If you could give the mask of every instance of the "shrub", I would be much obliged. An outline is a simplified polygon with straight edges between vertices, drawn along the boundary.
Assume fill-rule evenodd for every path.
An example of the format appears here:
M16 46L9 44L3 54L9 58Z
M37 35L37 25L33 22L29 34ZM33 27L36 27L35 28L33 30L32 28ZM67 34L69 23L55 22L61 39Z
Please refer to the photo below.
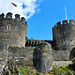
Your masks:
M24 74L27 75L28 71L26 67L22 67L24 68L18 68L18 72L19 72L24 75Z
M54 75L73 75L73 70L70 70L68 66L61 66L59 67L53 67Z
M69 70L68 70L65 75L73 75L73 73Z
M72 60L73 64L75 64L75 56Z

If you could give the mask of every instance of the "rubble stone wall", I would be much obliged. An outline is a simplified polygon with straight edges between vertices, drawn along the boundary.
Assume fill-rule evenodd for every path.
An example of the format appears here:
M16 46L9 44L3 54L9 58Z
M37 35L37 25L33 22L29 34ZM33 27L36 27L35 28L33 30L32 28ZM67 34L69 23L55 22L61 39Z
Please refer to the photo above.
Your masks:
M74 63L71 62L73 61L53 61L52 65L54 66L58 66L56 67L61 66L67 66Z

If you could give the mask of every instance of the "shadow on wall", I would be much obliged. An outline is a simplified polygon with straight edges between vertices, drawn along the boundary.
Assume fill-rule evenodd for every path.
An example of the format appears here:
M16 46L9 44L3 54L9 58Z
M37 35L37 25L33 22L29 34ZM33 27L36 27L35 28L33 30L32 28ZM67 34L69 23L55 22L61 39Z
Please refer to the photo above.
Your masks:
M33 66L37 67L36 66L37 62L36 57L37 59L37 54L36 47L33 52Z
M75 56L75 47L71 50L70 55L70 60L74 58Z
M37 50L39 49L35 48L33 52L33 65L36 69L38 69L36 68L41 66L41 61L40 62L41 58L41 57L40 53L41 55L40 51L39 53L40 58L38 58L37 53L38 51ZM38 63L39 61L40 65L37 65L37 61Z

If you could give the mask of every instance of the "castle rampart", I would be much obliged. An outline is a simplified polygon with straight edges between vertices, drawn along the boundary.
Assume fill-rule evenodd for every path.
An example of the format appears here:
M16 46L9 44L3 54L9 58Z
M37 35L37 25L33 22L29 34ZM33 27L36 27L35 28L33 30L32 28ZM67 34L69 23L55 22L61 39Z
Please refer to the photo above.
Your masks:
M15 15L15 19L12 19L12 14L13 13L9 12L7 13L5 19L4 16L3 18L4 14L1 14L0 19L0 38L1 38L7 41L9 46L11 46L15 47L16 46L21 47L25 47L25 38L27 35L27 23L24 17L23 16L20 20L20 15L18 14Z
M44 40L26 40L26 42L25 46L30 47L28 46L35 47L39 44L44 42Z

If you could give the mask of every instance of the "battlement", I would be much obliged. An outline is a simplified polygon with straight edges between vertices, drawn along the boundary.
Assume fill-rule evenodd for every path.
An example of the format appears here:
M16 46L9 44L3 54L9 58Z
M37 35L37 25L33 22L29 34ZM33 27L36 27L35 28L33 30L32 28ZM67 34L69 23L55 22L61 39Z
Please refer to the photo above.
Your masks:
M70 20L69 23L74 24L75 24L75 20Z
M6 15L6 19L12 19L12 13L10 12L9 11Z
M69 20L69 23L68 20L62 20L64 21L60 21L55 24L53 28L59 27L62 26L69 24L75 24L75 20Z
M69 22L66 20L64 20L62 21L63 25L67 24Z
M0 16L0 20L6 19L10 19L11 21L12 17L12 13L10 12L8 12L4 18L4 14L5 15L3 12ZM21 17L21 19L19 14L15 14L15 16L14 20L18 22L21 21L23 22L24 25L26 21L27 20L23 17Z
M0 20L4 19L4 14L3 12L0 16Z

